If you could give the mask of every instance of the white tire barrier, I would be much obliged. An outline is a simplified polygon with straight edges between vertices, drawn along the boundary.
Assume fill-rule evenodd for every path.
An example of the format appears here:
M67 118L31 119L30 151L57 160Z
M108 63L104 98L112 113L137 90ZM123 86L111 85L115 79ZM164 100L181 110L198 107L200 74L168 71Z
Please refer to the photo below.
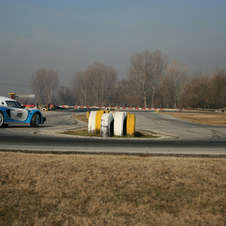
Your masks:
M99 111L98 110L96 114L96 118L95 122L96 120L95 124L96 122L95 127L95 132L98 134L100 134L101 124L101 119L103 114L105 114L105 110L100 110Z
M88 125L88 133L94 133L96 128L96 115L97 111L91 111L89 116Z
M124 136L126 133L126 121L127 113L125 112L116 112L114 116L114 135L119 136Z
M114 132L114 122L113 115L110 113L105 113L107 114L103 114L101 120L101 127L100 131L101 137L112 137Z

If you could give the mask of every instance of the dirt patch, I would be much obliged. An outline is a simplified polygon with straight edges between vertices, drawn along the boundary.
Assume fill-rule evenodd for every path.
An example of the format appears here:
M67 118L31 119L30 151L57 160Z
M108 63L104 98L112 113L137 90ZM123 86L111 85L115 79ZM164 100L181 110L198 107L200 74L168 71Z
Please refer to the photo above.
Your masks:
M210 125L222 126L226 126L226 114L224 113L198 113L176 112L158 112L162 114L167 114L179 119L197 123L205 124Z
M88 123L88 117L87 119L86 114L83 114L79 115L73 116L74 119Z
M113 156L49 155L44 155L13 153L0 153L0 225L225 225L226 219L226 159L177 158L171 157L150 157Z

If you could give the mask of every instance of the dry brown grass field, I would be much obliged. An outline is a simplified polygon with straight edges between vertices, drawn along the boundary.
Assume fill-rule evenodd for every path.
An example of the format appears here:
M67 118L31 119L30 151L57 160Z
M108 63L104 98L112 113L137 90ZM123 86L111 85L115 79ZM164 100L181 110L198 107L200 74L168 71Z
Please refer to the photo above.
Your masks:
M226 114L224 113L202 113L196 112L198 113L176 112L159 112L161 113L170 115L179 119L185 120L197 123L212 125L221 126L226 126Z
M0 152L0 225L14 226L25 225L101 225L216 225L226 225L226 158L201 158L159 157L147 155L139 156L63 155L10 153Z

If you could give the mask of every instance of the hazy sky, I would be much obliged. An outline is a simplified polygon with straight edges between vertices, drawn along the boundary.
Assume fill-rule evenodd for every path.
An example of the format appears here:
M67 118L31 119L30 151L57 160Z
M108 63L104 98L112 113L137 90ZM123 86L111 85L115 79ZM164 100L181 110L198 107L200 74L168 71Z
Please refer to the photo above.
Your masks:
M84 70L96 61L113 67L117 70L119 79L126 78L129 65L129 59L132 54L146 50L152 52L158 48L163 53L169 57L170 62L176 60L189 67L191 72L199 71L210 72L216 69L226 69L226 0L220 0L63 0L0 0L0 95L6 95L10 92L23 93L32 93L29 86L31 75L35 73L37 69L44 69L58 71L60 85L70 86L70 81L75 71Z

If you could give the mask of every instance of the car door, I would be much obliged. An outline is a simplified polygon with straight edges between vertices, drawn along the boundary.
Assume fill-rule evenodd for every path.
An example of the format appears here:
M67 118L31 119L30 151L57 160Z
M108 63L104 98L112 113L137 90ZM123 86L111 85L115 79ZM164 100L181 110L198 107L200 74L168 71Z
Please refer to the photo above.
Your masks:
M25 121L27 119L28 111L27 109L15 108L10 108L10 117L12 120L19 121Z
M8 107L9 108L7 112L8 112L8 116L12 119L10 120L21 121L25 121L27 118L28 114L28 110L24 108L22 108L20 104L16 101L12 100L8 101L7 99L6 104Z

